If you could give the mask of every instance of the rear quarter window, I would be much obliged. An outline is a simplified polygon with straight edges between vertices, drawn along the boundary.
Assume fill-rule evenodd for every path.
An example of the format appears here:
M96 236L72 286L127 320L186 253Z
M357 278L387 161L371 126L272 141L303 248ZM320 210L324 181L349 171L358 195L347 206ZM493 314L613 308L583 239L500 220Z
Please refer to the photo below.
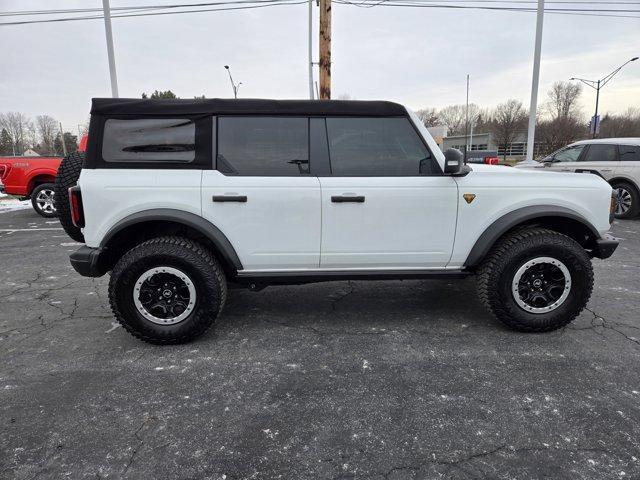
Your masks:
M189 119L109 119L105 121L102 148L102 156L105 162L122 162L141 163L148 162L187 163L195 161L196 127L194 121Z
M640 162L640 146L630 145L619 145L620 159L622 161L636 161Z

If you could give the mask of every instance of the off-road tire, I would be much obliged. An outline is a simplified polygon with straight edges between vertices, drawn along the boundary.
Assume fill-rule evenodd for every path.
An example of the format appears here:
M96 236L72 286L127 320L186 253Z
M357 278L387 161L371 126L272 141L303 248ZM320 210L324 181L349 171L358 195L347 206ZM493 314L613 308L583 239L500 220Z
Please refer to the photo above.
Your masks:
M53 218L57 216L56 209L54 204L52 211L44 211L38 203L40 194L48 191L53 194L53 199L55 202L55 185L52 183L45 183L36 186L33 190L31 194L31 201L33 209L40 215L45 218Z
M493 247L477 271L477 285L479 298L488 310L507 327L522 332L548 332L565 326L575 319L586 306L591 295L593 284L593 271L589 256L579 244L569 237L548 229L530 227L513 231L498 241ZM518 269L530 260L541 256L554 258L564 263L571 275L571 285L569 294L565 301L554 310L543 313L530 313L517 304L512 292L512 282Z
M202 335L214 322L225 304L227 292L226 278L220 265L211 252L199 243L177 236L165 236L146 241L129 250L117 263L112 271L109 286L109 298L112 311L119 323L132 335L146 342L157 344L175 344L188 342ZM194 309L183 321L170 325L160 325L145 318L136 307L134 299L134 288L137 281L144 272L155 267L171 267L185 273L192 281L196 290L196 301Z
M84 152L75 152L62 159L58 170L55 182L55 194L54 199L58 217L61 224L66 233L74 240L78 242L84 243L84 237L80 229L74 225L72 220L68 194L68 189L76 185L81 172L85 156Z
M615 214L615 218L622 219L628 219L633 218L637 216L640 210L640 194L634 185L627 182L621 181L617 181L612 184L612 188L615 190L621 188L629 192L631 200L631 206L626 212L618 214L618 213Z

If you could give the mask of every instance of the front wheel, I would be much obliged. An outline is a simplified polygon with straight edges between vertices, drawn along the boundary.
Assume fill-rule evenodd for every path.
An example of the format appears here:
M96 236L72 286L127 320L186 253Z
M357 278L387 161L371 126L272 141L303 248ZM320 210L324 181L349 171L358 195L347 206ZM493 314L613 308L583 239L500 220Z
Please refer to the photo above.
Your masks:
M147 241L131 249L120 259L112 271L109 287L109 297L112 310L116 318L129 333L146 342L158 344L172 344L188 342L201 335L212 325L225 303L227 287L223 271L214 257L204 246L181 237L159 237Z
M539 228L527 228L515 231L502 238L492 249L478 271L478 294L485 306L505 325L515 330L526 332L543 332L555 330L569 324L585 307L591 295L593 284L593 272L590 258L582 247L572 239L555 231Z
M616 205L614 213L615 217L621 219L626 219L636 217L640 209L640 194L634 186L626 182L617 182L612 185L616 199Z
M35 187L31 194L31 200L34 210L40 215L46 218L52 218L56 216L56 208L54 203L55 191L55 185L52 183L45 183Z

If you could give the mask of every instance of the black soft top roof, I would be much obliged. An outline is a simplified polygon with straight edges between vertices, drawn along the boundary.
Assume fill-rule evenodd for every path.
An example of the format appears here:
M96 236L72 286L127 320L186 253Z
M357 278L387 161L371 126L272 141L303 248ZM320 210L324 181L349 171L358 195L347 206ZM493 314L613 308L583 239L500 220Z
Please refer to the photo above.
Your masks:
M193 115L256 114L279 115L310 115L353 116L407 116L407 110L400 104L384 101L376 101L328 100L324 101L312 100L233 99L133 99L93 98L91 113L101 115Z

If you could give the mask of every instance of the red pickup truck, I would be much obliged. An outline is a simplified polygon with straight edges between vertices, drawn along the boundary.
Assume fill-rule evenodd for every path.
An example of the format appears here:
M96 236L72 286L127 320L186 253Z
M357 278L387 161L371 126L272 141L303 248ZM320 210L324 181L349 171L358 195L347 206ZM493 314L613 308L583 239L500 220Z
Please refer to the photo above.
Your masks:
M46 156L37 156L29 157L21 156L19 157L0 157L0 190L8 194L22 197L30 198L34 209L38 214L48 218L57 216L53 200L55 179L62 157ZM81 139L79 150L84 151L86 147L86 136Z

